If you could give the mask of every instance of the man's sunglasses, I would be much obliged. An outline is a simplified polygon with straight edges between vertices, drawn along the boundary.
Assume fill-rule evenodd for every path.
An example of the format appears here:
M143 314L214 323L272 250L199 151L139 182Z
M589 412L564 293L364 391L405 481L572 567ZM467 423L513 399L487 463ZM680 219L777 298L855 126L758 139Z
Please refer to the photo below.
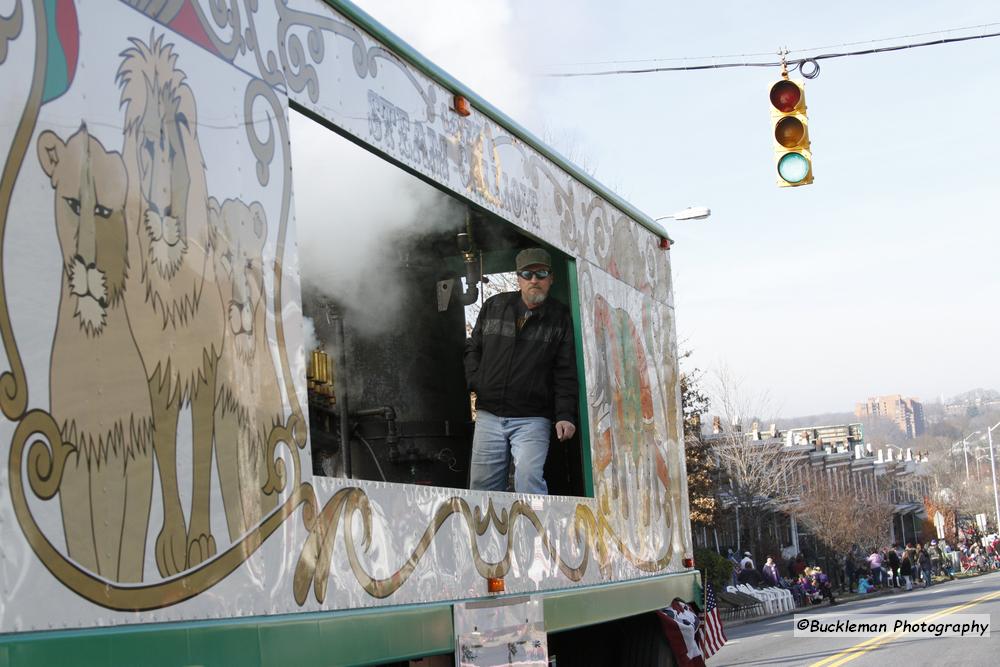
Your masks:
M522 270L517 272L519 277L525 280L530 280L534 277L542 281L551 275L551 270L538 270L534 271L528 270Z

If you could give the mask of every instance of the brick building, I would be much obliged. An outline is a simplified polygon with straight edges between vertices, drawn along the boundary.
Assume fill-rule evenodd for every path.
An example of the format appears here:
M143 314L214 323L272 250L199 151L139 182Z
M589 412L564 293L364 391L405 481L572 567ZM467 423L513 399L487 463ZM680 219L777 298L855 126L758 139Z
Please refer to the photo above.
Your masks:
M898 394L867 398L866 402L856 404L855 411L855 416L859 419L865 420L873 418L882 418L893 422L908 439L917 437L923 434L925 429L924 409L922 403L912 398L905 398Z
M822 483L846 494L856 496L873 492L892 505L894 510L889 531L891 542L915 541L925 518L924 498L932 492L926 455L914 454L911 450L890 445L878 449L865 442L861 423L797 428L780 431L774 427L762 432L756 423L740 437L748 448L765 444L780 445L782 454L795 462L784 474L784 491L792 506L773 506L770 519L765 523L763 539L792 554L802 551L814 553L819 549L818 541L795 519L794 500L813 484ZM717 549L741 547L747 526L741 528L738 512L724 511L716 526L694 526L693 535L695 546ZM717 417L713 421L714 433L702 435L706 443L724 437ZM719 479L719 498L725 510L733 505L725 491L725 479Z

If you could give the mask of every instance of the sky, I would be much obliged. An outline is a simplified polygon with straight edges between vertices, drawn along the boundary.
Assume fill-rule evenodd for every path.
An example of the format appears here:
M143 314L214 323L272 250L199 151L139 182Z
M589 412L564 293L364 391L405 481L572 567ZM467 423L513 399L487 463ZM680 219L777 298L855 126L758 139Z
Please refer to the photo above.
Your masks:
M1000 31L1000 7L986 0L952 3L917 1L770 4L738 2L534 1L358 0L362 9L513 119L594 174L597 179L655 218L691 206L709 206L713 215L705 221L670 222L678 337L693 354L690 365L710 372L723 366L756 392L766 392L780 417L847 411L867 396L899 392L929 402L977 387L1000 388L1000 228L996 203L1000 172L1000 38L822 61L820 76L805 83L815 183L794 189L775 186L768 89L781 76L778 68L745 68L578 78L551 78L545 72L674 65L678 62L608 64L612 61L720 56L714 62L775 59L769 55L786 46L794 57ZM970 26L988 26L942 34L923 34Z

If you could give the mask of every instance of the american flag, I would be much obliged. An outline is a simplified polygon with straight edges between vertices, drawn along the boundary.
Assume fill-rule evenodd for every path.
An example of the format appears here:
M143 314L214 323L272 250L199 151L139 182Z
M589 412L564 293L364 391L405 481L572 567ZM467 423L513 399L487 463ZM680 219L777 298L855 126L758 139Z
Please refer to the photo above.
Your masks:
M706 659L716 653L727 641L721 621L714 589L710 582L705 582L705 591L704 620L698 636L698 644L703 654Z

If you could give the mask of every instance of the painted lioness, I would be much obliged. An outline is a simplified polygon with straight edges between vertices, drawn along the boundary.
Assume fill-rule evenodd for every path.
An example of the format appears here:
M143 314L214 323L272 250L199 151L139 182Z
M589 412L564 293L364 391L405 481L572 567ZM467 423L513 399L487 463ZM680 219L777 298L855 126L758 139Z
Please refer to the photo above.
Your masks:
M127 187L126 171L120 153L110 152L83 126L65 142L52 131L42 132L37 141L38 159L55 192L55 222L62 255L61 289L50 366L50 412L59 425L62 439L76 448L66 463L59 492L68 556L89 570L113 581L141 582L152 489L152 413L145 390L146 375L128 323L124 301L128 270L124 210Z
M249 205L229 198L220 204L213 198L210 202L210 219L214 237L214 252L220 299L226 314L226 335L217 375L218 388L215 415L215 441L219 478L230 536L233 541L257 524L261 517L276 506L277 492L264 489L267 478L268 439L274 426L282 422L282 401L266 328L268 308L264 280L262 251L268 234L264 207L256 201Z
M129 180L125 211L128 231L130 271L125 295L128 315L146 371L154 422L154 446L162 488L163 526L156 540L156 563L165 577L197 564L215 554L215 542L210 529L209 508L216 369L223 336L224 315L218 298L208 223L208 199L203 158L198 138L198 122L195 96L178 65L173 45L151 35L148 43L132 37L116 76L125 113L123 157ZM193 460L190 526L187 530L179 493L176 449L179 409L191 404Z

